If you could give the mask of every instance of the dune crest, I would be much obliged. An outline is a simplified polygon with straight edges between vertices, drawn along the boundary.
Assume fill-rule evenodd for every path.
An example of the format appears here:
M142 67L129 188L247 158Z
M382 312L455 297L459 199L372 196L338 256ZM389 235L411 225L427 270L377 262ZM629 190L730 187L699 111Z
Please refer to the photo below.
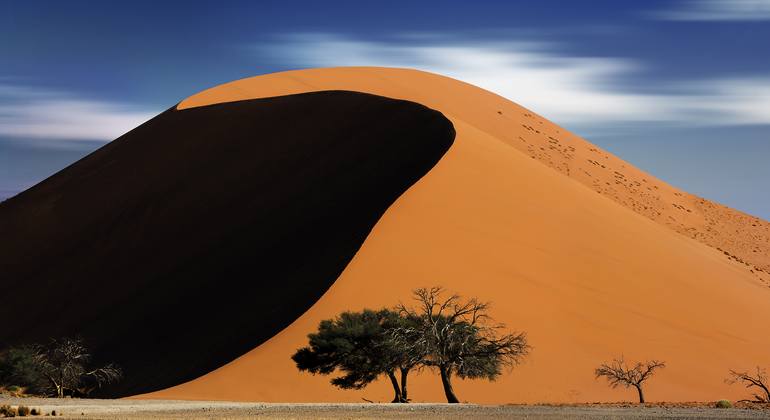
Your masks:
M650 381L645 391L649 401L703 401L746 396L744 388L723 383L728 370L770 365L770 336L764 333L770 320L770 290L765 282L770 254L768 222L679 191L504 98L450 78L412 70L371 68L338 68L285 72L236 81L201 92L179 103L179 110L216 103L328 89L347 89L414 101L440 111L452 121L457 133L455 142L440 162L387 210L343 273L317 303L281 333L243 356L199 379L139 398L204 399L278 401L386 401L390 385L380 382L362 391L339 391L328 384L328 378L298 373L289 357L321 320L343 311L385 306L408 300L413 287L437 285L494 303L492 314L513 329L527 331L534 349L527 362L496 382L460 381L454 386L461 400L486 403L632 400L631 391L613 390L593 378L593 368L621 353L628 359L664 359L669 366ZM416 375L409 389L414 401L442 401L441 385L434 374Z
M678 232L717 249L727 258L743 264L759 278L770 284L770 223L759 218L679 190L519 105L475 86L443 76L415 70L387 68L352 68L312 69L271 74L234 81L208 89L187 98L177 106L181 109L236 100L317 90L348 89L415 101L463 120L537 160L582 183L628 208Z

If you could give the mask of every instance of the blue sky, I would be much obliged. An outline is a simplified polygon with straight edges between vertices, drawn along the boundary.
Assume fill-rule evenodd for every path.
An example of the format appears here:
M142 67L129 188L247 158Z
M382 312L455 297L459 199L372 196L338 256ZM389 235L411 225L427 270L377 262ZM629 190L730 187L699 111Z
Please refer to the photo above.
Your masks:
M490 89L541 114L674 185L770 220L770 0L684 0L632 2L606 1L408 1L370 2L354 1L302 2L242 1L128 2L0 0L0 197L9 196L32 185L195 92L237 78L295 68L344 65L378 65L420 68L452 76Z

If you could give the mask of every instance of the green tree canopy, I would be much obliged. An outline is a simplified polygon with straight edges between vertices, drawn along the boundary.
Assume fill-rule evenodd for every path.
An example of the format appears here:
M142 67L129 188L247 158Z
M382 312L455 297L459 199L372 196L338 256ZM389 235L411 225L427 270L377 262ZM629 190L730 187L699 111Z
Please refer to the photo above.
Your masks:
M330 383L344 389L361 389L382 375L388 375L394 388L394 402L406 402L406 380L409 370L416 366L418 362L407 359L405 353L398 348L390 332L395 328L404 326L410 321L401 317L397 312L386 309L376 311L366 310L359 312L344 312L334 319L324 320L319 324L318 331L309 335L309 346L299 349L292 357L299 370L317 374L327 375L339 371L341 375L333 378ZM396 370L401 372L402 381L400 386L395 375Z
M530 351L525 333L501 334L502 325L494 324L488 314L489 304L480 302L475 299L463 300L458 294L443 298L441 288L436 287L429 289L417 289L414 293L419 304L416 309L400 305L396 310L384 309L378 311L344 312L336 318L322 321L317 331L308 335L309 345L298 350L292 357L301 371L325 375L340 372L339 376L333 378L330 383L344 389L361 389L382 375L388 375L394 390L394 402L407 402L407 379L409 371L425 366L439 371L447 400L451 403L459 402L453 390L451 377L496 379L505 368L518 364ZM395 371L401 372L401 385L397 380Z
M38 362L38 351L36 346L28 345L23 345L12 347L0 354L0 384L6 386L16 385L26 388L26 392L34 394L41 394L46 392L48 383L47 380L41 371Z

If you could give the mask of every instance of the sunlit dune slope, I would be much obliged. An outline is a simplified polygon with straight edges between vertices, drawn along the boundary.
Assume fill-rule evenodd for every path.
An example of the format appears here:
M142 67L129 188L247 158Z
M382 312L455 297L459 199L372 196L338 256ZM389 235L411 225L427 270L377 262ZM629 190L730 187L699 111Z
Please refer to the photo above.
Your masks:
M328 384L329 378L298 373L289 357L321 320L343 311L408 302L413 287L436 285L493 302L493 315L512 329L527 331L534 350L526 363L495 382L460 381L454 386L461 400L486 403L633 400L631 391L613 390L593 378L593 369L601 362L623 353L629 359L659 358L669 365L648 383L648 400L708 400L745 397L745 389L723 383L728 370L770 365L770 333L770 290L761 278L768 269L768 223L681 192L515 104L483 90L448 78L411 70L368 68L342 68L285 72L236 81L197 94L179 104L182 109L219 102L328 89L348 89L419 102L444 113L453 123L457 133L454 144L437 165L393 204L381 218L342 275L311 309L274 338L229 364L194 381L142 397L161 398L281 401L389 401L389 385L381 381L363 391L339 391ZM441 401L443 396L437 375L425 373L411 380L410 395L415 401ZM730 258L715 247L737 256Z

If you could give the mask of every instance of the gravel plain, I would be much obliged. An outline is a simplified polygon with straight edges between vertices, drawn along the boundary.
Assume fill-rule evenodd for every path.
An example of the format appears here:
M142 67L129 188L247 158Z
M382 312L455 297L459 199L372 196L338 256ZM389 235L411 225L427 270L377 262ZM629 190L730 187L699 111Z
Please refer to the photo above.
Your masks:
M716 409L703 404L653 404L642 406L631 404L536 405L410 404L297 404L140 400L55 399L35 398L0 398L0 405L7 404L13 406L23 405L40 409L46 414L56 411L57 417L64 419L238 419L254 418L275 419L369 419L392 418L437 419L561 419L565 418L578 419L770 419L770 408L744 408Z

